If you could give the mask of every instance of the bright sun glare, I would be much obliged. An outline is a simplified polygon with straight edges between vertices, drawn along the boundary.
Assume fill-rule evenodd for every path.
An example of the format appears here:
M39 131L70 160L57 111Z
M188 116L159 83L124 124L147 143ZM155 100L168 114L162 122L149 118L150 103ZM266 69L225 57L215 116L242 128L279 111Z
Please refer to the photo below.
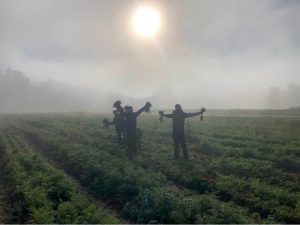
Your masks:
M160 25L160 17L157 11L150 7L144 6L145 7L140 7L135 13L132 20L133 28L137 35L145 37L153 37L158 32Z

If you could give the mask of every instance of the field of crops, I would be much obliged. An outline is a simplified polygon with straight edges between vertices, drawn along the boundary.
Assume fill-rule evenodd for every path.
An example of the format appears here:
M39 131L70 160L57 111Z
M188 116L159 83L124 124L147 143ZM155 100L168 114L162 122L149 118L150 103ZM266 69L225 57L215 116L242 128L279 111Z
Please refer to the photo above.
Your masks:
M105 129L102 125L103 118L111 116L90 113L54 114L1 115L0 123L0 223L220 223L300 223L300 116L294 113L281 116L276 113L264 112L252 113L242 116L227 114L216 113L205 117L203 123L197 118L191 118L186 121L186 131L190 160L173 160L173 144L171 136L171 121L166 118L162 124L155 115L142 115L137 122L140 129L140 150L134 158L128 159L125 146L119 147L114 129Z

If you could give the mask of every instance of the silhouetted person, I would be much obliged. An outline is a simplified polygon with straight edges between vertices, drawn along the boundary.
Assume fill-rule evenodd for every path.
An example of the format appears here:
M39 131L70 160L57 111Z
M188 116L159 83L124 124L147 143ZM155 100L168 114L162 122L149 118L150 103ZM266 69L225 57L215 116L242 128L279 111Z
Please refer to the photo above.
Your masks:
M179 104L175 104L175 109L172 114L166 114L162 111L159 112L160 115L167 118L171 118L173 119L172 124L173 129L174 149L174 159L178 159L179 155L179 143L183 149L184 159L188 159L188 154L185 137L184 127L184 123L186 118L201 115L205 111L204 107L200 112L190 113L186 113L184 112Z
M103 124L105 128L107 128L111 125L115 125L115 129L117 134L118 140L118 144L121 145L126 135L125 136L125 132L126 134L125 127L124 110L122 106L121 108L121 101L117 100L113 105L114 108L116 108L113 112L114 117L112 121L109 121L107 118L103 119Z
M122 106L121 105L121 101L117 100L113 105L113 107L116 109L112 112L114 113L113 123L115 126L116 131L118 138L118 143L120 146L122 142L125 137L125 125L124 114L124 110Z
M142 108L135 112L133 112L133 107L131 106L126 106L125 109L124 118L125 116L125 125L127 137L128 149L128 156L131 158L137 151L137 117L143 112L149 112L151 105L148 101Z

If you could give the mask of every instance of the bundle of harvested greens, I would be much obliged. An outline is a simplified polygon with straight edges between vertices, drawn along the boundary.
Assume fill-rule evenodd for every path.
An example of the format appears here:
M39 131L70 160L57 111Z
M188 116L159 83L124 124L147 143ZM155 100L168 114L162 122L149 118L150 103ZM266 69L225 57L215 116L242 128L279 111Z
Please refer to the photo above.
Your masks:
M146 107L145 112L147 113L151 113L150 109L152 106L153 105L149 102L146 102L145 107Z
M203 113L206 112L206 109L203 107L200 112L201 112L200 119L202 122L203 120Z

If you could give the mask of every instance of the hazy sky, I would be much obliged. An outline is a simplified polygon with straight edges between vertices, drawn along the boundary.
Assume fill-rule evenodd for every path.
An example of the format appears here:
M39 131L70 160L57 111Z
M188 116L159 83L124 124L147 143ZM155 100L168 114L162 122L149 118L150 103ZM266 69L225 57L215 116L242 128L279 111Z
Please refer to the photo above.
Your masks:
M172 0L140 1L128 0L0 0L0 68L4 69L8 67L22 71L34 81L55 80L82 88L89 88L104 91L114 91L123 94L138 97L156 94L167 95L172 93L181 96L191 95L194 99L200 96L212 102L211 107L262 107L264 103L259 98L266 95L270 87L286 88L291 83L300 84L300 0L294 0ZM155 41L138 37L131 29L131 17L138 3L152 4L159 12L162 18L162 26Z

